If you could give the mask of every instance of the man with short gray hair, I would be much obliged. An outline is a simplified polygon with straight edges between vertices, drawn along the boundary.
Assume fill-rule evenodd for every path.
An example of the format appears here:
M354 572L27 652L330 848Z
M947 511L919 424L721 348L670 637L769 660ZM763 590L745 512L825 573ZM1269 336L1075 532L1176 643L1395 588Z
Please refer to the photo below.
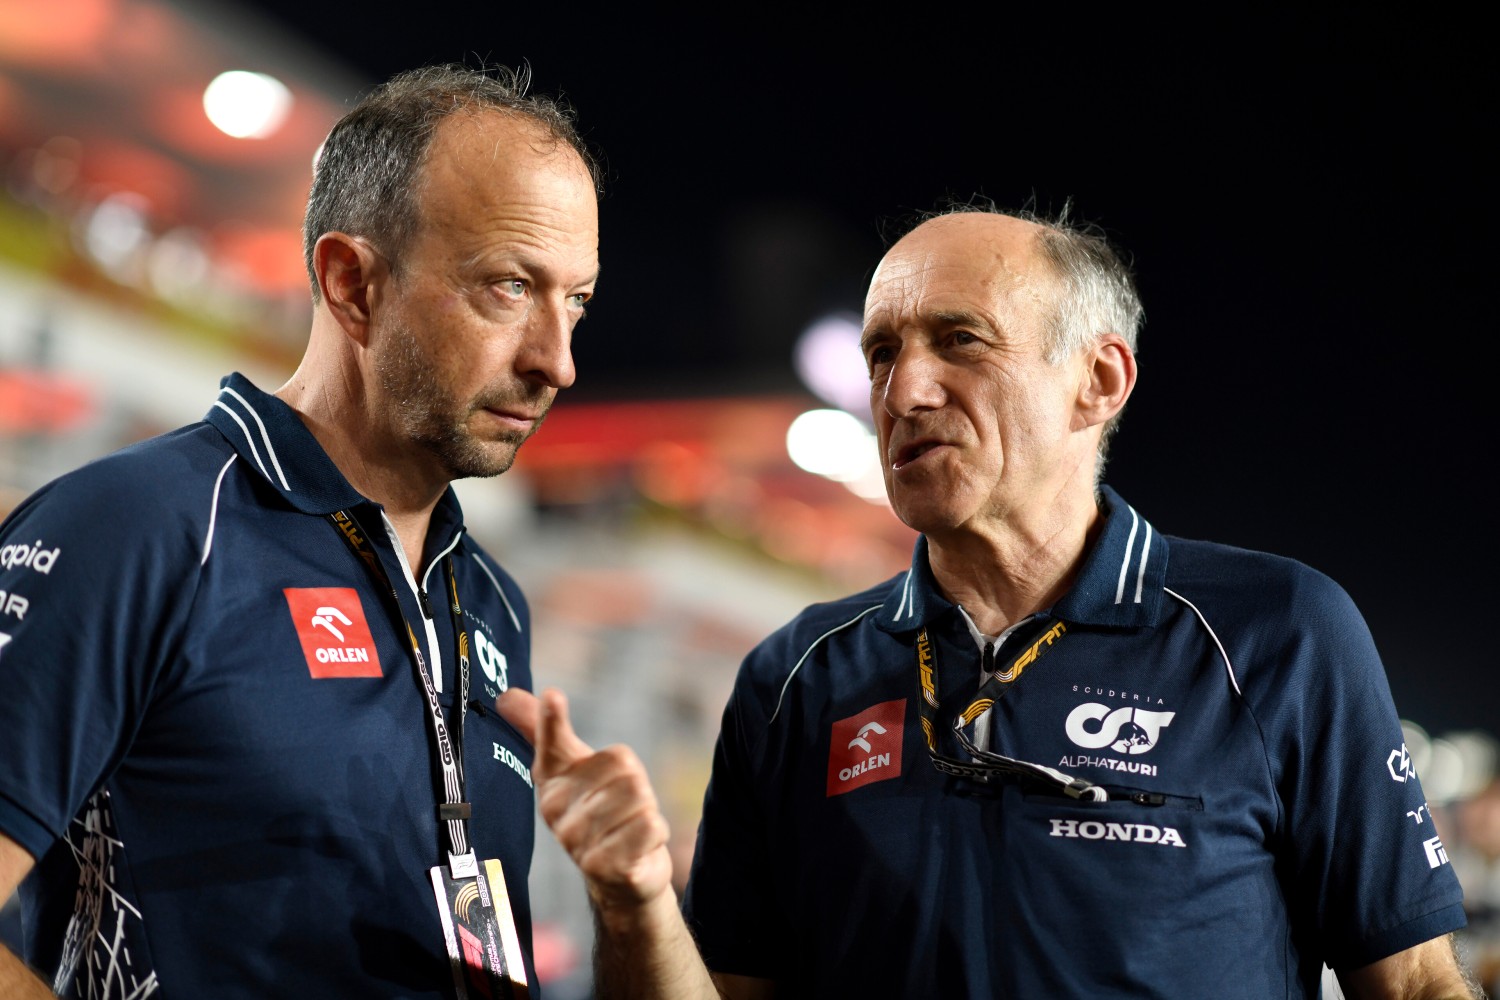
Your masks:
M42 487L0 525L0 541L29 553L0 567L0 588L26 603L0 626L0 898L21 886L28 963L0 952L0 996L142 998L536 996L527 881L535 832L530 746L489 707L504 689L531 686L528 608L515 581L467 535L451 481L504 473L574 373L570 343L598 277L597 170L561 104L529 93L526 75L437 65L401 74L380 86L334 126L318 156L304 233L315 310L301 365L273 394L232 373L202 421L103 458Z
M887 492L897 516L921 533L909 568L866 592L809 608L749 653L725 710L685 901L686 924L675 918L655 802L572 737L560 695L543 694L536 773L543 815L589 877L601 914L601 980L616 997L767 997L1317 997L1323 965L1335 969L1347 997L1417 1000L1476 996L1458 966L1449 935L1464 924L1461 891L1430 819L1371 635L1346 593L1318 571L1285 558L1165 535L1101 480L1105 443L1134 389L1140 307L1128 269L1096 233L1033 217L985 210L942 213L906 233L879 262L866 299L862 344ZM501 706L526 729L530 696L513 691Z

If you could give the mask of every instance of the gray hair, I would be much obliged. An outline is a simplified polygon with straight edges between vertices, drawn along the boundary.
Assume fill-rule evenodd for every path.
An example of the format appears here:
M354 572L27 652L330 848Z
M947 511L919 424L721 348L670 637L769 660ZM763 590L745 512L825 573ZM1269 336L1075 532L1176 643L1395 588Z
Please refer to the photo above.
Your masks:
M952 204L922 217L921 221L947 215L972 212L1003 215L1039 225L1038 248L1060 282L1054 309L1045 326L1045 359L1054 366L1096 342L1100 336L1111 332L1120 336L1135 354L1145 315L1129 264L1096 224L1070 221L1070 202L1054 217L1046 217L1025 209L1004 212L988 199ZM1108 421L1101 432L1095 480L1102 477L1108 446L1123 414L1123 410Z
M521 117L537 125L543 135L576 151L587 169L597 194L601 187L602 168L577 131L573 109L557 99L529 94L530 67L473 69L457 64L441 64L405 71L376 87L335 124L318 152L303 228L303 253L315 303L321 296L313 265L314 245L323 234L336 231L369 238L397 269L399 258L420 225L419 174L439 124L452 113L496 111Z

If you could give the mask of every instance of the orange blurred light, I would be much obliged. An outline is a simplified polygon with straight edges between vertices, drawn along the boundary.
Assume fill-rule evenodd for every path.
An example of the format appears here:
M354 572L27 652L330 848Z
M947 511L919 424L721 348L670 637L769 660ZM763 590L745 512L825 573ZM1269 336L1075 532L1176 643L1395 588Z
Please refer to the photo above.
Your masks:
M66 433L82 426L92 417L96 406L92 391L81 382L55 375L19 370L0 370L0 433Z
M5 27L0 33L0 57L17 65L38 68L64 69L96 65L112 23L116 21L121 7L119 0L49 0L45 3L34 0L0 0L0 23Z

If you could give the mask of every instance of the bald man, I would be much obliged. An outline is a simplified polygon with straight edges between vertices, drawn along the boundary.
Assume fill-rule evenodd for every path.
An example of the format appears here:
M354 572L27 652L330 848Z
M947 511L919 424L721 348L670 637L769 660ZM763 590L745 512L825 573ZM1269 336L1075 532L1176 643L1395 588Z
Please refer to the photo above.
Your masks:
M1460 888L1429 820L1378 656L1360 614L1334 581L1289 559L1164 535L1102 480L1107 443L1136 384L1136 341L1142 313L1130 273L1107 243L1086 229L991 211L960 211L925 220L890 249L869 285L862 342L888 497L900 519L921 533L909 569L866 592L808 609L757 647L745 661L724 715L685 902L686 927L668 904L663 826L637 760L618 747L596 755L567 728L564 702L551 692L542 706L537 774L544 815L585 871L601 914L601 985L608 996L793 997L1316 997L1325 962L1353 998L1471 997L1449 936L1464 923ZM530 732L535 706L518 692L505 707Z

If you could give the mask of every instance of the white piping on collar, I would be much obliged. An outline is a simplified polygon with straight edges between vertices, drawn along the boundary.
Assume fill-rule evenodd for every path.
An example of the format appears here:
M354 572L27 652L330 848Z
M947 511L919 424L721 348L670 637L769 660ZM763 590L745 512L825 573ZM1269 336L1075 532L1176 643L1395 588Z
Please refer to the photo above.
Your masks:
M269 458L284 489L290 492L290 487L280 465L268 432L259 415L246 399L229 386L225 386L220 393L227 393L240 402L254 419L260 431ZM250 432L246 428L247 438ZM246 426L242 422L240 427Z
M1139 517L1136 511L1127 505L1132 517L1132 522L1123 559L1121 564L1114 603L1117 605L1122 604L1126 578L1135 539L1139 525Z
M229 414L244 434L254 459L262 474L269 479L270 473L262 460L248 427L241 417L221 400L216 400L214 406Z
M1137 584L1134 597L1134 603L1138 604L1142 603L1144 575L1148 561L1153 533L1151 524L1144 521L1146 530L1137 577Z
M912 579L913 571L909 568L903 581L901 602L893 617L893 621L901 620L904 616L909 602L912 606L913 614L915 610L912 598Z

